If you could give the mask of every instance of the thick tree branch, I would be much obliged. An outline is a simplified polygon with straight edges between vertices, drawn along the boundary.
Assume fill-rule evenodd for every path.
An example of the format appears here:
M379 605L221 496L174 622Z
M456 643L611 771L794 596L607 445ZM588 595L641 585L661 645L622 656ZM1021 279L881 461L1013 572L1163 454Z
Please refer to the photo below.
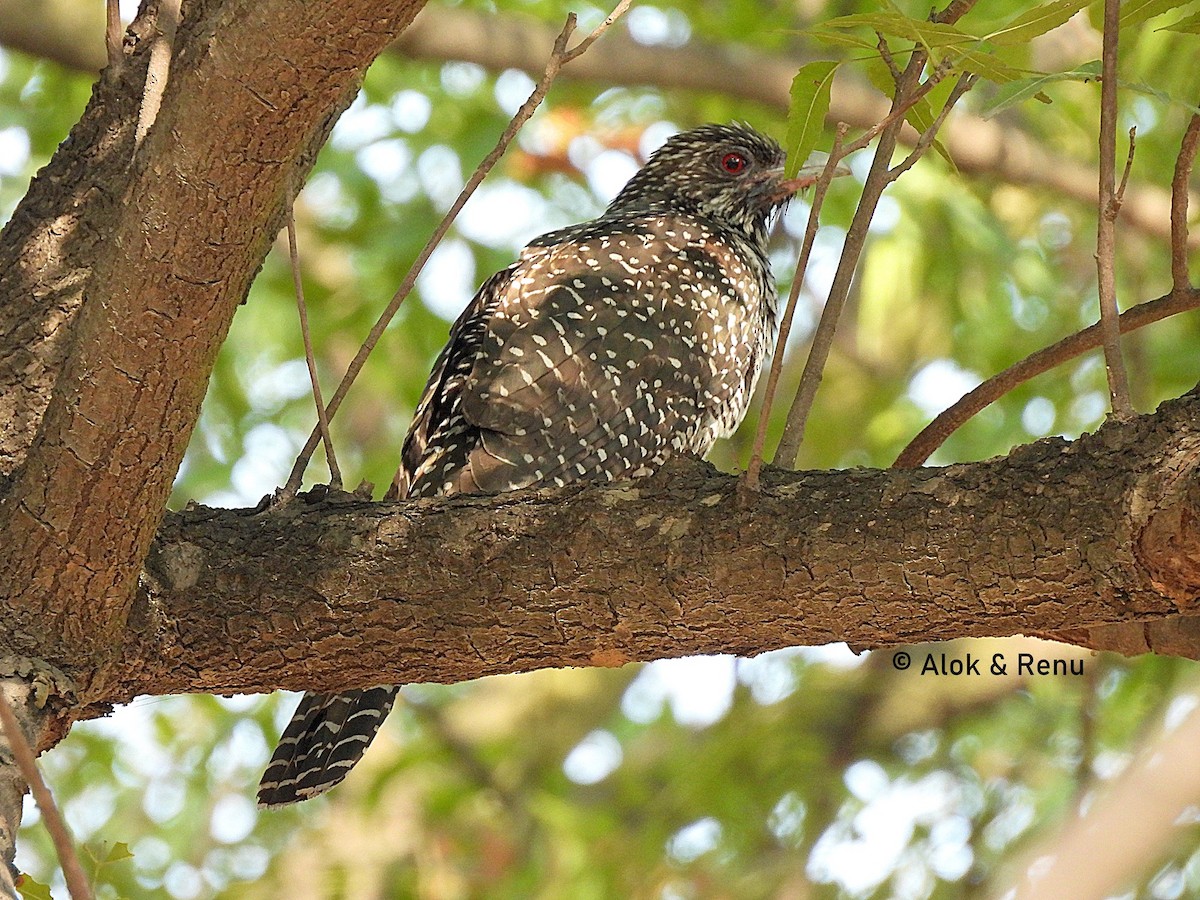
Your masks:
M151 555L119 671L93 701L123 701L139 693L257 691L286 687L324 689L390 682L451 681L549 666L602 665L704 652L753 654L781 646L846 640L861 648L962 636L991 636L1159 620L1186 622L1200 592L1200 537L1190 525L1200 513L1200 396L1190 395L1129 423L1113 422L1073 443L1051 438L988 462L939 469L789 473L768 469L752 502L738 496L735 479L698 462L680 462L654 478L624 484L403 503L301 502L267 514L199 508L167 516ZM1174 651L1200 658L1200 642Z
M618 29L566 71L565 77L608 84L642 85L720 93L787 110L790 83L798 67L810 59L801 55L773 55L743 47L713 47L694 40L681 47L640 45ZM428 7L394 45L396 51L417 59L471 61L495 71L514 68L539 78L544 64L543 48L552 45L554 28L530 17L482 13L461 8ZM1043 187L1091 207L1097 201L1094 167L1065 158L1010 124L960 113L946 127L940 139L962 173L991 176L1016 184ZM39 5L37 9L66 7L63 13L42 18L23 0L0 0L0 43L88 71L97 71L104 63L102 12L65 0ZM842 120L856 127L869 127L888 114L888 102L871 87L853 78L839 78L835 85L828 119L831 126ZM1123 207L1124 225L1157 237L1167 237L1170 205L1168 191L1153 185L1130 184ZM918 135L906 128L900 143L911 145ZM81 25L88 15L96 15L95 25Z
M7 652L53 659L74 678L97 678L124 629L139 573L198 413L217 349L282 221L291 185L303 177L336 117L356 93L360 74L416 13L420 1L326 0L307 4L301 17L284 0L198 0L189 4L175 41L171 74L154 127L135 155L132 132L149 54L137 46L114 82L101 82L81 123L34 183L0 240L0 420L12 412L20 427L0 443L0 469L13 472L10 489L0 495L0 525L8 550L0 578L0 596L9 600ZM63 333L58 343L46 340L47 331Z

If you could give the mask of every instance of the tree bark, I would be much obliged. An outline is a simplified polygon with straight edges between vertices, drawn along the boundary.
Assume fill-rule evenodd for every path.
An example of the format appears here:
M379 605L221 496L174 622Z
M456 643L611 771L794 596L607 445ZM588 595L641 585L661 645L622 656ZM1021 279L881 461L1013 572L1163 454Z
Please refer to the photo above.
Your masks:
M330 0L305 4L303 16L283 0L204 0L186 6L161 111L145 142L135 150L132 138L147 58L146 41L138 42L119 73L105 73L79 126L32 185L0 243L0 412L16 426L5 431L2 462L12 481L0 502L0 530L9 551L0 578L0 595L9 599L7 650L54 660L85 692L119 645L140 571L199 410L217 350L282 221L282 214L340 111L352 100L366 66L416 14L420 1Z
M326 690L383 683L446 682L549 666L603 665L698 653L754 654L783 646L846 640L859 649L965 636L996 636L1093 628L1092 643L1127 649L1129 622L1151 649L1160 638L1177 654L1200 657L1192 613L1200 582L1195 522L1200 521L1200 395L1190 394L1128 424L1113 422L1073 443L1051 438L1016 450L1005 458L938 469L768 473L762 493L746 497L735 479L694 460L681 460L653 478L620 484L402 503L372 503L347 496L265 512L195 508L168 516L152 551L121 666L95 701L121 702L141 693L263 691L281 688Z
M139 149L133 139L154 23L150 13L134 24L122 67L104 74L81 121L35 182L0 238L0 527L0 596L8 603L0 632L0 673L38 685L31 739L45 748L77 716L142 693L351 687L385 682L448 681L546 666L601 665L701 652L755 653L781 646L844 639L862 648L967 635L1054 632L1125 650L1154 648L1200 657L1200 630L1189 616L1198 593L1196 465L1200 456L1200 401L1192 394L1128 424L1111 424L1078 442L1043 441L992 462L913 471L769 472L757 496L700 463L682 461L654 479L621 484L388 505L341 497L261 513L192 509L163 518L164 502L196 419L218 345L281 223L286 205L369 63L411 19L423 0L311 0L302 10L283 0L197 0L185 6L159 118ZM12 786L0 782L0 822L17 822Z
M0 676L17 676L43 688L27 714L30 742L42 748L54 742L92 694L103 690L108 666L119 660L142 566L163 514L167 496L196 420L217 350L283 220L284 211L341 111L351 102L369 62L411 21L424 0L312 0L299 15L295 4L281 0L197 0L185 4L161 107L145 141L135 148L134 128L142 101L150 46L158 32L151 2L131 28L122 65L104 72L79 123L35 180L0 237L0 507L0 595L5 601ZM20 822L20 781L11 766L0 766L0 854L11 864L10 831Z

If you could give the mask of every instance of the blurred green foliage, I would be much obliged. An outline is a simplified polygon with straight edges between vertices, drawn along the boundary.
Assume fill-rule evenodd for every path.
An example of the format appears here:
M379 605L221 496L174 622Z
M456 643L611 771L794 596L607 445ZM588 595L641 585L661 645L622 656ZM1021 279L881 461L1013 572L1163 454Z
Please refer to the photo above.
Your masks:
M890 670L890 656L818 650L499 678L450 687L413 687L362 765L333 795L287 811L258 812L252 791L292 701L279 697L142 699L108 719L81 725L42 761L104 897L747 898L765 897L952 898L983 895L1003 882L1015 857L1118 772L1195 668L1177 659L1087 657L1085 677L936 680ZM982 175L965 177L932 153L885 195L802 449L802 467L886 466L933 414L981 379L1095 319L1094 210L1043 190ZM346 479L388 483L418 394L452 319L480 282L537 233L596 214L655 137L707 120L743 119L782 138L788 127L780 112L724 96L563 81L461 218L378 347L333 428ZM388 53L369 72L361 96L340 123L296 209L307 299L326 397L436 222L532 84L526 76L458 62L416 63ZM314 420L286 256L276 245L224 345L172 500L248 506L281 483ZM1153 30L1180 17L1165 4L1162 18L1123 34L1122 124L1138 126L1134 181L1167 187L1184 121L1200 93L1194 36ZM1098 426L1107 408L1103 366L1094 353L1024 385L959 430L935 456L937 463L985 458L1047 434L1074 436ZM774 52L815 49L802 31L841 15L878 12L871 3L682 0L637 8L621 25L646 43L697 40ZM89 79L13 53L1 54L0 73L0 215L9 215L33 172L67 134L88 99ZM1094 163L1098 87L1072 78L1037 84L1051 106L984 82L965 99L966 109L990 107L1064 158ZM1125 341L1138 404L1144 410L1193 386L1200 371L1200 323L1193 314L1133 334ZM857 198L865 156L831 190L782 385L789 396ZM1077 71L1095 58L1099 42L1085 15L1070 22L1071 38L987 46L1003 64L1024 71ZM1170 286L1166 242L1126 228L1119 245L1118 292L1125 306L1159 295ZM1200 846L1193 823L1134 886L1139 897L1200 896ZM48 842L31 808L22 834L21 865L63 896ZM786 215L774 255L785 291L808 209L800 199ZM1032 5L1004 0L979 6L959 26L989 35ZM558 0L466 4L498 15L519 12L558 24L568 8ZM723 469L746 464L754 416L711 456ZM877 64L845 41L815 48L860 73ZM1010 651L1006 642L962 642L937 648L957 656ZM772 441L781 432L784 403L772 414ZM924 17L924 6L905 0L903 12ZM585 26L604 11L582 7Z

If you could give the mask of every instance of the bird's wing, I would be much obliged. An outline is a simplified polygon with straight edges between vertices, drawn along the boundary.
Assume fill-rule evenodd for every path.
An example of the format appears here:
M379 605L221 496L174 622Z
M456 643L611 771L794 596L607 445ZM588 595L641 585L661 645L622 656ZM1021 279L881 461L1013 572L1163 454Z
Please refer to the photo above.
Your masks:
M727 406L730 393L747 391L745 364L735 364L740 326L753 315L729 284L728 248L670 240L674 233L636 221L619 231L575 232L570 239L550 246L530 245L516 264L488 280L456 324L425 392L403 451L408 496L477 491L498 492L538 484L563 484L583 477L607 479L651 472L675 451L706 452L719 430L714 417Z
M451 328L447 342L437 357L402 447L401 465L396 487L400 497L430 495L436 492L436 484L431 475L446 466L450 472L465 463L465 445L460 447L460 437L466 438L471 426L461 418L460 401L462 386L474 364L487 330L487 321L510 288L514 273L521 267L519 263L495 273L485 282Z
M457 482L459 490L501 491L534 484L561 484L583 478L609 479L652 471L675 449L708 449L692 445L706 418L705 388L710 380L709 362L697 348L696 314L688 298L678 297L680 277L667 269L668 261L651 259L650 236L633 233L610 238L614 253L555 249L519 270L490 317L477 359L461 390L462 416L480 431Z

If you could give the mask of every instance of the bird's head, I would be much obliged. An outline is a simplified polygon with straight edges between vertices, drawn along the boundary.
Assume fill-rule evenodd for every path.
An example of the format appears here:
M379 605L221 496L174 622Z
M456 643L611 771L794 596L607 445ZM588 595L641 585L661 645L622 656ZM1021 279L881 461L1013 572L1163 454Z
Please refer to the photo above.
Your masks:
M738 229L760 244L765 244L767 224L773 212L783 206L803 184L803 179L785 180L783 167L785 155L778 143L748 126L740 124L723 125L709 124L672 136L631 179L610 205L609 212L670 211L702 215Z

